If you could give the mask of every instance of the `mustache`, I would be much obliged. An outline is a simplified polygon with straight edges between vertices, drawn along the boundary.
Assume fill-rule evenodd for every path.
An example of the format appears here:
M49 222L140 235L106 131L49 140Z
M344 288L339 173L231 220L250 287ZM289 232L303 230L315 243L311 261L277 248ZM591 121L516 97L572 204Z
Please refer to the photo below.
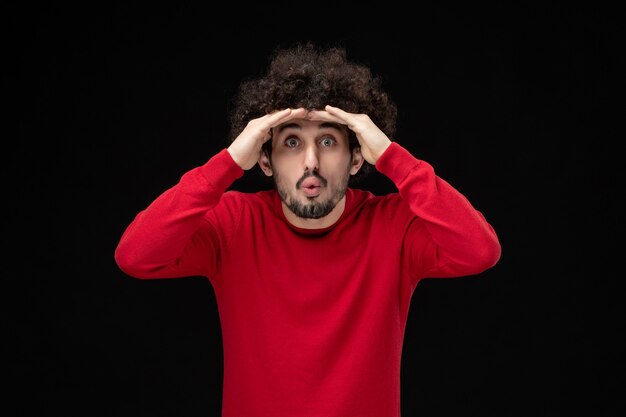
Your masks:
M296 186L297 189L301 188L301 186L304 180L310 177L314 177L318 179L319 179L323 186L327 186L327 180L316 172L307 171L301 178L297 181Z

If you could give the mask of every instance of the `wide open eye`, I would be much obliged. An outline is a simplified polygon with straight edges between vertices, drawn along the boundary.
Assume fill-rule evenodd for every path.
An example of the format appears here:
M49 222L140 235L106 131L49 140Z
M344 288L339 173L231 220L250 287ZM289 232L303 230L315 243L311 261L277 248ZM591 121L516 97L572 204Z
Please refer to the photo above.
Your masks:
M327 136L323 138L319 142L322 147L330 147L336 144L337 142L333 137Z
M293 137L288 137L284 142L285 145L290 148L294 148L298 146L300 142L301 141L297 138L292 136Z

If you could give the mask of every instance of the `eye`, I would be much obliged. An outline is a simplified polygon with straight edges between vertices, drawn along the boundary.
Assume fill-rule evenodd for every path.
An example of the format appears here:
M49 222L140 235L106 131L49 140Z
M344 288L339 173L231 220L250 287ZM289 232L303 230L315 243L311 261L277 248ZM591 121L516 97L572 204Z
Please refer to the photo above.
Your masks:
M298 146L299 144L300 143L298 138L294 137L288 137L284 142L286 146L290 148L294 148Z
M329 147L333 146L336 142L336 141L334 138L330 137L324 137L319 142L322 147Z

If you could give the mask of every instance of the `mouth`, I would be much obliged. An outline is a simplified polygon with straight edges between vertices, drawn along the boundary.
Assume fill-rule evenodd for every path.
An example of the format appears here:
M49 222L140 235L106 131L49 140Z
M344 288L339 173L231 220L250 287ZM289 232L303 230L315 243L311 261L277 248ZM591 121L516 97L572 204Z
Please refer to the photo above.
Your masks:
M318 178L314 176L309 176L304 179L298 185L303 191L306 196L311 199L316 197L320 194L323 183L322 179Z
M320 186L310 186L306 187L302 187L302 189L308 198L312 198L317 197L320 193Z

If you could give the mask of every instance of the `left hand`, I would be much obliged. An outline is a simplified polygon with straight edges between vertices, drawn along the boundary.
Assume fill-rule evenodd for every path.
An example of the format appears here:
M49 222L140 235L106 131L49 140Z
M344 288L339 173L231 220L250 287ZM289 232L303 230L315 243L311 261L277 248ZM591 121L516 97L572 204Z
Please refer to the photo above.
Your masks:
M324 111L316 110L309 112L306 118L313 121L325 121L338 123L346 125L350 129L355 132L361 148L361 153L367 162L374 165L392 142L373 122L367 114L359 114L349 113L339 108L327 105Z

